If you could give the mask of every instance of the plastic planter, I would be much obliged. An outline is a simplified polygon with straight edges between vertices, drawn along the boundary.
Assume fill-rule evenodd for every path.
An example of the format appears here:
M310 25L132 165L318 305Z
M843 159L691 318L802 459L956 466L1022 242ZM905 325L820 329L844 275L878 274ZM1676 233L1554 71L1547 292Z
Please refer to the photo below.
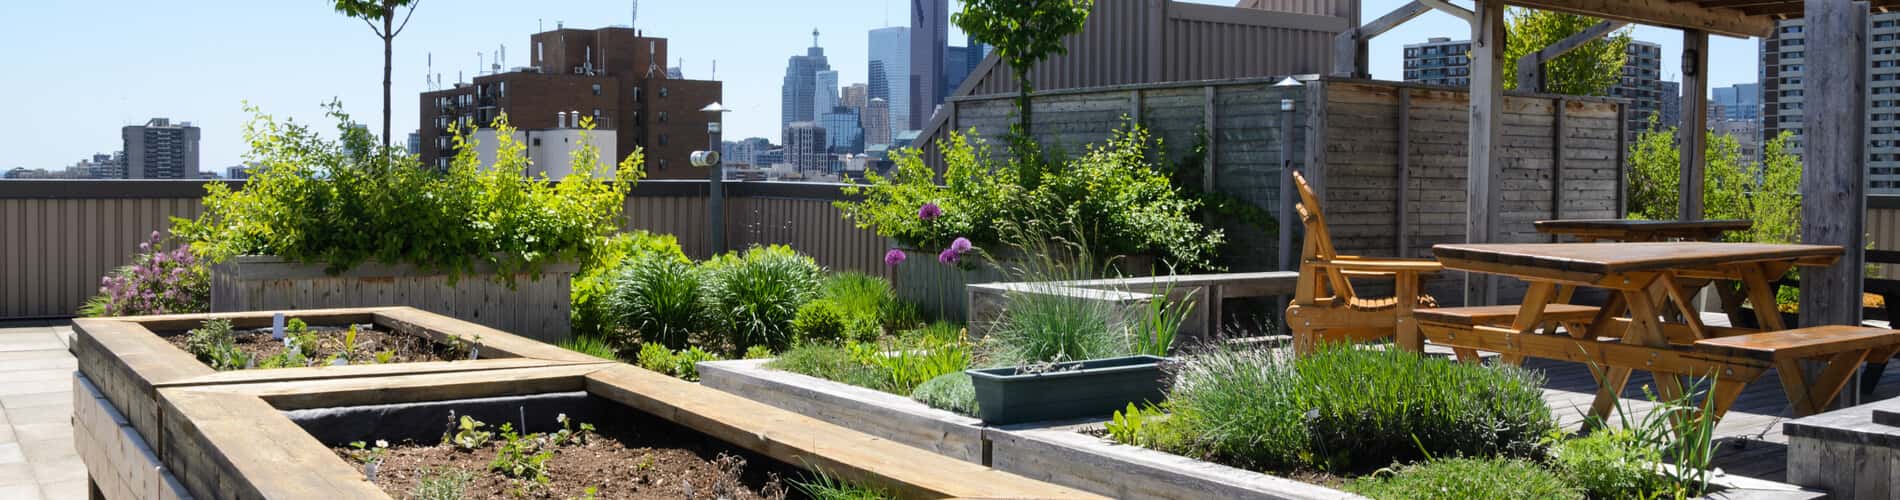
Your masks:
M966 370L972 378L978 405L978 418L989 424L1005 424L1105 416L1132 403L1163 401L1161 364L1166 358L1149 355L1141 355L1052 364L1050 369L1026 373L1019 367Z

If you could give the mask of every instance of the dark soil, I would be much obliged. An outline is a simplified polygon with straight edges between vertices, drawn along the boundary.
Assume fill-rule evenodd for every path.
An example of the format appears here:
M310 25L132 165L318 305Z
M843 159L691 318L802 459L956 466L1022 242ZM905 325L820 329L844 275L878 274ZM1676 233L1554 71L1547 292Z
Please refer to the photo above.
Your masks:
M334 355L348 352L350 364L361 364L377 362L377 353L389 352L393 354L386 362L391 363L467 360L467 349L438 344L426 338L397 332L373 325L356 325L357 332L354 349L346 349L345 341L349 326L311 326L307 329L318 336L316 353L302 353L311 366L327 365ZM289 350L282 340L274 339L269 328L237 330L234 334L235 347L261 361ZM179 349L189 351L187 344L189 332L178 332L162 337Z
M450 444L398 443L385 451L375 482L394 497L408 497L425 471L450 467L473 473L463 498L582 498L590 486L596 498L672 499L686 498L785 499L791 487L780 479L780 472L790 473L790 468L769 459L761 458L662 421L641 428L584 433L582 442L554 445L544 439L540 449L555 452L546 463L549 480L545 485L528 478L511 478L488 468L504 443L499 434L483 448L465 452ZM341 445L333 450L362 470L361 450Z

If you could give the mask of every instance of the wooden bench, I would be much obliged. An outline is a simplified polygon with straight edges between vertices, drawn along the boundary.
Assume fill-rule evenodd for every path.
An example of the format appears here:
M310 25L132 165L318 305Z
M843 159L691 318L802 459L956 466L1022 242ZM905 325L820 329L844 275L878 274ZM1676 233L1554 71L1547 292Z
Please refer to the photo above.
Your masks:
M1900 331L1874 327L1829 325L1797 329L1756 333L1700 340L1693 344L1694 348L1715 354L1758 361L1771 364L1778 370L1781 383L1797 416L1821 412L1839 394L1854 371L1864 361L1884 363L1900 349ZM1816 360L1824 362L1818 374L1810 383L1802 366L1803 360Z
M1497 305L1423 309L1414 311L1414 316L1422 327L1438 332L1455 331L1470 331L1479 326L1511 326L1522 306L1516 305ZM1547 325L1561 325L1566 332L1574 336L1583 334L1599 311L1598 307L1557 303L1550 303L1538 320ZM1453 350L1460 361L1477 362L1480 356L1475 349L1453 346ZM1514 365L1521 364L1523 356L1513 353L1502 353L1502 361ZM1545 333L1555 333L1553 329Z

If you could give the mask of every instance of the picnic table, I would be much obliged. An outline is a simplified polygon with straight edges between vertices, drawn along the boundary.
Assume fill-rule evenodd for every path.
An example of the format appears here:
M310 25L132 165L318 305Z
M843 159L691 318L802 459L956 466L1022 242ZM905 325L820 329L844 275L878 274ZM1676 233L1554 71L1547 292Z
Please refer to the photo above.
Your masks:
M1742 283L1742 295L1754 304L1774 304L1772 281L1793 266L1831 266L1844 252L1836 246L1702 242L1670 242L1526 244L1440 244L1433 251L1446 268L1516 277L1531 284L1509 327L1459 323L1460 308L1418 311L1422 331L1431 342L1452 347L1462 359L1476 361L1475 350L1501 352L1507 362L1519 362L1526 356L1592 364L1600 385L1590 413L1606 418L1634 369L1653 373L1660 397L1673 401L1685 395L1679 376L1708 377L1716 381L1709 393L1716 416L1724 414L1744 387L1770 368L1779 368L1781 382L1797 415L1813 414L1836 396L1855 367L1868 358L1887 359L1900 347L1900 332L1852 325L1788 330L1773 306L1756 306L1760 330L1705 325L1694 310L1683 280L1728 280ZM1585 327L1568 329L1567 335L1537 331L1551 308L1576 308L1566 304L1553 305L1559 285L1607 289L1611 295ZM1820 376L1809 379L1799 367L1803 360L1824 360ZM1680 315L1663 314L1671 303Z
M1676 240L1701 241L1717 241L1727 232L1749 230L1753 224L1751 220L1728 219L1706 220L1643 220L1621 219L1561 219L1534 221L1533 226L1538 232L1556 235L1567 235L1584 242L1608 241L1623 242L1652 242Z

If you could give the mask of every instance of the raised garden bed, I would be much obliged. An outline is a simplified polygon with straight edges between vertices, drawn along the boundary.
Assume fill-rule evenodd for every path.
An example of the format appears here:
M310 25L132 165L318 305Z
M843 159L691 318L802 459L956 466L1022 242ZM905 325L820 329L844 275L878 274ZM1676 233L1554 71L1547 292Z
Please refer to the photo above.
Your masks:
M189 492L204 498L385 498L408 495L416 473L425 467L462 466L471 469L470 498L501 497L517 492L559 498L582 496L589 486L602 498L650 498L709 497L726 490L735 499L771 492L771 473L788 482L816 469L844 481L876 487L907 497L1097 498L1093 495L946 458L626 365L602 364L328 380L161 388L163 460ZM532 479L502 479L482 463L496 442L465 452L444 450L439 444L450 411L498 426L505 421L529 432L559 432L558 415L597 426L584 442L554 446L546 464L550 478L544 487ZM368 480L363 451L349 443L368 439L387 439L391 447L380 452L376 483Z
M367 261L337 274L328 272L325 265L288 262L273 256L239 256L211 266L211 310L216 312L395 305L410 306L548 342L558 342L570 336L570 286L576 264L544 265L539 275L515 274L513 285L496 280L494 267L479 263L472 274L455 279L445 273L425 271L409 264L393 265Z

